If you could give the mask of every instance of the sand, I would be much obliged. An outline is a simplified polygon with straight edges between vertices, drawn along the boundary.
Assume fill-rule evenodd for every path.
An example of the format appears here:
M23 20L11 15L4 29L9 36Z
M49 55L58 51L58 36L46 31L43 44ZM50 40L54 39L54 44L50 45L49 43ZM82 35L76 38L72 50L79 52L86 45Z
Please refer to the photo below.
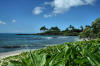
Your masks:
M29 52L30 50L30 49L25 50L27 49L22 49L24 50L20 50L8 52L0 53L0 60L7 57L12 56L18 55L22 53L23 52ZM32 51L36 50L35 49L31 49L31 52Z

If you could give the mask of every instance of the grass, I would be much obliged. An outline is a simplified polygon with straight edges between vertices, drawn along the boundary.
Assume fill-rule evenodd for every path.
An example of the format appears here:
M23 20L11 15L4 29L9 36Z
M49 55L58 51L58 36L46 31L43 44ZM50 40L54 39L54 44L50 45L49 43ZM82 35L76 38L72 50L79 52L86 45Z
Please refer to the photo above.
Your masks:
M85 41L71 42L58 45L53 46L49 46L45 48L38 50L27 52L22 53L22 54L10 57L5 58L0 61L1 64L2 62L2 65L0 66L100 66L100 39L96 39L96 40Z

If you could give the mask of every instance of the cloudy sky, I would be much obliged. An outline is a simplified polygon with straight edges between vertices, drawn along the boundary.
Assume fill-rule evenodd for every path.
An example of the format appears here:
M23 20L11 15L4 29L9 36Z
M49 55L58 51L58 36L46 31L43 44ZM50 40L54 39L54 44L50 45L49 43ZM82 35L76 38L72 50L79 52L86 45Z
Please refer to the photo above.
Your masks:
M94 20L99 17L100 17L100 0L0 0L0 33L34 33L41 32L39 31L40 27L45 25L48 29L49 28L52 26L57 26L62 30L69 26L70 24L78 28L80 27L80 25L86 26L84 25L90 25L93 21Z

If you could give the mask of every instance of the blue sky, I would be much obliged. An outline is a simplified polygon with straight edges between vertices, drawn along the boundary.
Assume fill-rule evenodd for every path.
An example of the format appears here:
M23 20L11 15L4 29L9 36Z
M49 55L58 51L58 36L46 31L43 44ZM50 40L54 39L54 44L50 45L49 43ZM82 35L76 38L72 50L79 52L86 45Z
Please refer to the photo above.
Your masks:
M62 30L63 30L69 26L70 24L78 28L80 27L80 25L86 26L84 25L90 25L96 18L100 17L100 0L0 0L0 33L35 33L40 32L40 27L45 25L48 29L49 28L52 26L57 26Z

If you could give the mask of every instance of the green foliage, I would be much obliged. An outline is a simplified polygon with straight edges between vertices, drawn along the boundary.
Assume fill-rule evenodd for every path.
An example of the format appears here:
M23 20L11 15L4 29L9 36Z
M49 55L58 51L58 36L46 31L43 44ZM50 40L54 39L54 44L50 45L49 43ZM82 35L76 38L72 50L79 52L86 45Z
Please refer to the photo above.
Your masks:
M42 31L44 31L49 30L44 26L39 29Z
M100 18L97 18L92 24L93 29L94 33L96 33L100 32Z
M80 28L82 32L83 30L84 29L82 25L81 24Z
M47 30L48 29L44 26L39 29L45 32L41 33L39 34L41 35L60 35L73 36L78 36L80 32L84 31L83 30L83 27L81 25L81 29L76 29L74 26L70 25L69 27L62 31L57 27L51 27L51 28Z
M80 33L80 37L85 38L89 38L90 40L93 36L93 33L91 27L89 27L85 26L87 27L83 30L84 31Z
M57 27L51 27L48 31L47 29L45 26L41 27L40 30L45 31L43 34L40 35L61 35L72 36L76 36L80 35L80 38L85 38L89 39L100 38L100 18L98 18L92 23L91 27L90 25L86 25L85 29L84 30L83 26L79 26L81 27L78 29L71 25L69 25L69 27L62 31ZM46 31L46 30L47 30L47 31Z
M46 54L44 53L40 54L34 53L35 54L30 53L30 58L32 62L30 63L33 64L28 66L44 66L46 62Z
M74 30L74 26L70 25L69 26L69 30Z
M57 27L52 27L48 30L51 31L59 31L61 30Z
M4 60L0 62L4 63L0 66L100 66L100 48L99 50L100 46L100 39L95 39L97 40L83 41L75 42L60 44L62 45L48 46L47 48L39 49L41 50L36 50L32 52L28 52L20 54L20 55L7 58L3 59Z
M46 31L42 34L45 35L62 35L62 32L58 31L48 31L50 30Z
M96 38L100 38L100 18L97 18L92 24L92 26L86 25L86 27L83 31L83 32L80 33L80 37L83 38L93 39Z

